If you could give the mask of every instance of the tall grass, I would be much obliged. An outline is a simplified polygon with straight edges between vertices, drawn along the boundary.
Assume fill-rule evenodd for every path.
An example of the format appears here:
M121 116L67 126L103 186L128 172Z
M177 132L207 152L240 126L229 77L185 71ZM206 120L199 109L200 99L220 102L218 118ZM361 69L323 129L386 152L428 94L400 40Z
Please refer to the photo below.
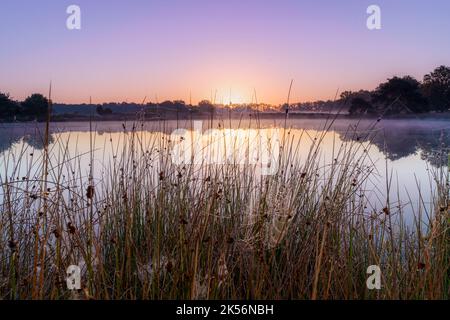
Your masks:
M285 127L278 168L275 175L257 176L253 165L174 165L171 160L172 141L163 133L146 138L136 122L128 131L125 125L121 141L107 140L101 148L110 149L113 156L94 163L102 172L95 176L93 151L96 147L96 140L90 135L89 169L84 168L81 159L87 155L68 151L78 142L58 136L53 144L48 144L48 129L42 155L28 147L3 153L1 162L2 214L0 218L0 297L6 299L344 299L448 299L450 292L449 196L448 171L436 168L430 176L433 203L429 205L420 199L414 205L414 224L408 224L392 186L393 176L388 172L385 184L387 192L378 195L385 204L383 208L371 208L366 187L374 172L367 145L355 139L333 146L331 162L325 164L321 155L326 129L312 136L306 129L298 142ZM82 268L82 290L74 294L66 288L66 268L74 263ZM366 268L371 265L379 265L382 271L382 290L368 290ZM299 145L306 139L311 145L308 154L299 155ZM356 131L348 129L347 136L356 135Z

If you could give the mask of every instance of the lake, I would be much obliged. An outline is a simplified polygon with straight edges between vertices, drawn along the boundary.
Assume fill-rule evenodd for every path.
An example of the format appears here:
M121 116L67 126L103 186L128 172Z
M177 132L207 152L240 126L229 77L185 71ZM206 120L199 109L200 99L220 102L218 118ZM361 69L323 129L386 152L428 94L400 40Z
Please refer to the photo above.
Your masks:
M104 298L180 298L248 297L245 290L255 287L257 297L279 287L279 298L306 297L314 277L313 268L321 269L319 281L341 295L343 286L353 296L365 289L368 266L379 266L383 273L383 283L395 283L398 294L389 290L368 292L370 298L417 296L408 284L428 281L439 281L446 264L446 231L448 227L448 167L449 123L445 121L418 120L268 119L248 118L244 120L123 122L79 122L51 123L47 136L45 124L1 124L0 129L0 169L2 214L0 218L0 256L0 285L6 297L15 288L14 297L29 297L39 284L43 297L70 297L70 292L58 289L72 266L76 267L88 293Z
M263 132L277 135L272 142L272 149L276 149L276 157L289 157L289 163L304 164L314 145L320 155L315 159L324 175L332 169L331 164L338 161L336 152L352 142L361 149L354 154L366 153L359 165L371 172L366 177L363 187L367 201L365 213L380 212L386 205L386 196L389 195L391 206L400 208L407 213L407 220L412 221L412 213L418 214L418 210L431 209L436 191L433 180L447 170L450 125L449 121L427 120L343 120L308 119L264 120L240 120L215 120L212 124L208 121L196 122L189 120L136 123L130 122L97 122L93 123L79 122L51 123L50 128L51 135L49 140L50 180L68 181L73 174L69 169L82 172L77 177L79 185L88 184L90 178L99 190L107 177L109 168L114 165L116 159L123 157L124 147L130 143L130 135L136 136L141 150L136 159L146 153L157 164L148 168L149 174L156 176L160 169L155 160L164 148L172 152L172 161L177 162L173 155L177 148L177 139L192 144L190 133L196 132L204 139L201 149L189 151L193 154L209 148L196 164L220 166L246 164L242 160L248 147L254 145L255 136ZM0 169L2 181L21 181L41 178L42 167L39 163L43 156L45 125L35 124L1 124L0 129ZM290 151L282 148L282 139L290 142ZM284 169L272 165L271 172ZM181 129L187 129L184 140ZM222 152L227 147L231 156Z

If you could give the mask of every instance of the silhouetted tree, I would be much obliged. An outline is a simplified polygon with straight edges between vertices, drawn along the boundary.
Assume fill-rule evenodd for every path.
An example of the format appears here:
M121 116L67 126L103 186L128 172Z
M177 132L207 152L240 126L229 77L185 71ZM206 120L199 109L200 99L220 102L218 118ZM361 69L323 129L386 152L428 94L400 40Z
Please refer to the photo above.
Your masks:
M177 100L173 101L174 106L177 111L183 111L181 112L188 111L188 109L185 103L185 101L181 100Z
M201 113L208 113L209 116L212 123L214 117L215 111L215 106L208 100L203 100L198 103L198 108Z
M393 77L386 82L379 85L372 96L372 104L379 104L382 110L381 111L385 113L391 113L410 112L419 113L428 111L428 105L426 100L421 93L420 87L420 83L415 79L410 76L403 77Z
M174 105L172 101L168 100L165 101L164 100L161 104L160 102L160 107L164 108L169 109Z
M353 115L358 114L374 114L377 112L376 111L372 104L363 98L359 97L358 97L351 99L350 107L349 109L349 113Z
M349 114L370 113L375 113L376 109L374 107L369 101L371 100L371 92L365 90L361 90L356 92L350 91L345 91L341 93L340 98L338 102L340 105L349 106Z
M109 108L103 108L103 106L102 105L98 105L96 109L97 114L104 116L102 115L109 115L113 113L111 109Z
M102 105L98 105L96 108L96 110L97 114L102 115L104 111L103 107Z
M341 102L345 104L350 101L351 101L351 100L354 95L355 94L351 91L343 91L340 95L340 102Z
M203 100L198 103L198 108L199 106L200 111L204 112L208 112L213 113L214 111L214 105L208 100Z
M440 66L430 73L424 76L423 83L422 87L424 95L428 100L432 110L441 111L446 111L450 109L450 68L445 66Z
M160 106L163 111L178 111L176 112L183 111L188 111L187 107L184 101L182 100L176 100L172 101L168 100L159 104L159 108Z
M47 98L40 94L33 94L27 98L22 102L22 106L24 115L28 116L32 116L41 119L46 117L49 104L49 102Z
M5 119L7 118L11 118L18 114L19 110L19 106L17 102L11 100L9 94L5 94L0 92L0 118Z

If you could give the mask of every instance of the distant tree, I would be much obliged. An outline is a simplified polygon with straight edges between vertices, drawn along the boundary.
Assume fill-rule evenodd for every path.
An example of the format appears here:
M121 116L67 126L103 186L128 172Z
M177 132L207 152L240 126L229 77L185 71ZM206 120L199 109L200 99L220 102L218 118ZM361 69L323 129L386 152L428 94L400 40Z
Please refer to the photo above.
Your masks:
M109 115L113 113L111 109L107 107L108 108L103 108L103 106L102 105L98 105L96 109L97 114L101 115L101 116L105 115Z
M371 92L364 90L357 91L346 91L342 92L339 99L338 104L345 106L348 106L349 114L368 113L375 113L376 111L375 107L369 102L371 99Z
M410 76L403 77L393 77L386 82L379 85L372 96L372 103L381 105L382 112L389 113L412 112L416 113L427 112L428 110L428 106L427 101L422 94L420 88L420 83L415 79Z
M376 110L372 104L363 98L359 97L358 97L351 99L350 107L349 109L349 113L353 115L358 114L372 114L376 113Z
M198 103L198 108L199 106L200 111L207 112L213 112L214 110L214 105L208 100L203 100Z
M102 105L98 105L96 108L96 110L97 114L102 115L103 115L104 111L104 110Z
M198 103L198 108L200 112L204 113L208 113L211 118L212 119L215 113L215 106L208 100L203 100Z
M285 113L289 113L292 109L290 105L291 104L285 103L284 103L279 106L279 111Z
M185 103L185 101L181 100L175 100L174 99L173 104L177 111L187 111L187 107Z
M186 111L188 110L186 105L184 101L182 100L173 100L175 101L166 100L159 104L159 105L163 110L168 111Z
M354 95L355 94L351 91L343 91L340 95L340 100L342 103L346 103L349 102Z
M433 71L429 74L425 75L423 81L422 88L424 95L428 100L431 109L438 111L446 111L450 109L450 68L445 66L440 66Z
M18 103L10 99L10 98L9 94L5 94L0 92L0 118L11 118L18 114L19 112L19 107Z
M47 112L49 105L49 100L42 95L40 94L32 94L32 95L28 97L22 102L22 106L24 115L31 116L33 116L37 118L45 118L47 114Z
M167 101L162 101L164 102L160 103L160 107L165 108L169 108L173 107L174 103L172 101L168 100L165 100Z

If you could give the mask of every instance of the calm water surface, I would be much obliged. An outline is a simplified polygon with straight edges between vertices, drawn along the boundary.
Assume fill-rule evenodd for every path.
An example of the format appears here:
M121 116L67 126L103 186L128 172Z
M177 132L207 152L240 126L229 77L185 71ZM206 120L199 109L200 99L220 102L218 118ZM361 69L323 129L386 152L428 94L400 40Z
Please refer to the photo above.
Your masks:
M315 142L314 138L321 137L320 159L324 167L332 163L334 155L339 146L351 143L359 143L368 154L365 165L373 171L364 188L369 193L370 210L380 210L384 206L388 187L385 181L390 181L390 196L393 203L402 206L407 213L414 213L420 202L426 208L432 205L432 198L436 191L433 182L435 176L447 170L450 122L434 120L382 120L378 122L371 120L356 121L338 120L333 123L322 120L309 120L289 119L286 123L288 137L296 147L294 159L300 163L305 161L311 146ZM166 121L141 123L101 122L91 123L92 132L90 132L90 124L77 122L53 123L50 128L51 134L49 148L52 169L57 167L62 159L73 159L73 170L81 170L84 177L88 178L90 170L89 164L92 156L94 165L94 182L100 184L114 158L120 157L123 145L129 142L130 132L134 129L139 145L143 152L159 153L158 142L162 139L171 139L171 134L175 129L185 128L190 131L193 127L192 121ZM41 168L39 163L43 153L43 134L46 128L41 124L1 124L0 129L0 172L2 183L6 178L10 181L27 176L38 178ZM215 141L216 147L212 152L216 154L220 150L234 145L235 152L240 151L253 132L271 132L278 128L279 135L283 135L284 120L271 120L251 121L225 120L213 122L212 127L216 129L215 133L225 132L234 139L240 140L236 145L225 139ZM203 132L212 124L203 121Z

